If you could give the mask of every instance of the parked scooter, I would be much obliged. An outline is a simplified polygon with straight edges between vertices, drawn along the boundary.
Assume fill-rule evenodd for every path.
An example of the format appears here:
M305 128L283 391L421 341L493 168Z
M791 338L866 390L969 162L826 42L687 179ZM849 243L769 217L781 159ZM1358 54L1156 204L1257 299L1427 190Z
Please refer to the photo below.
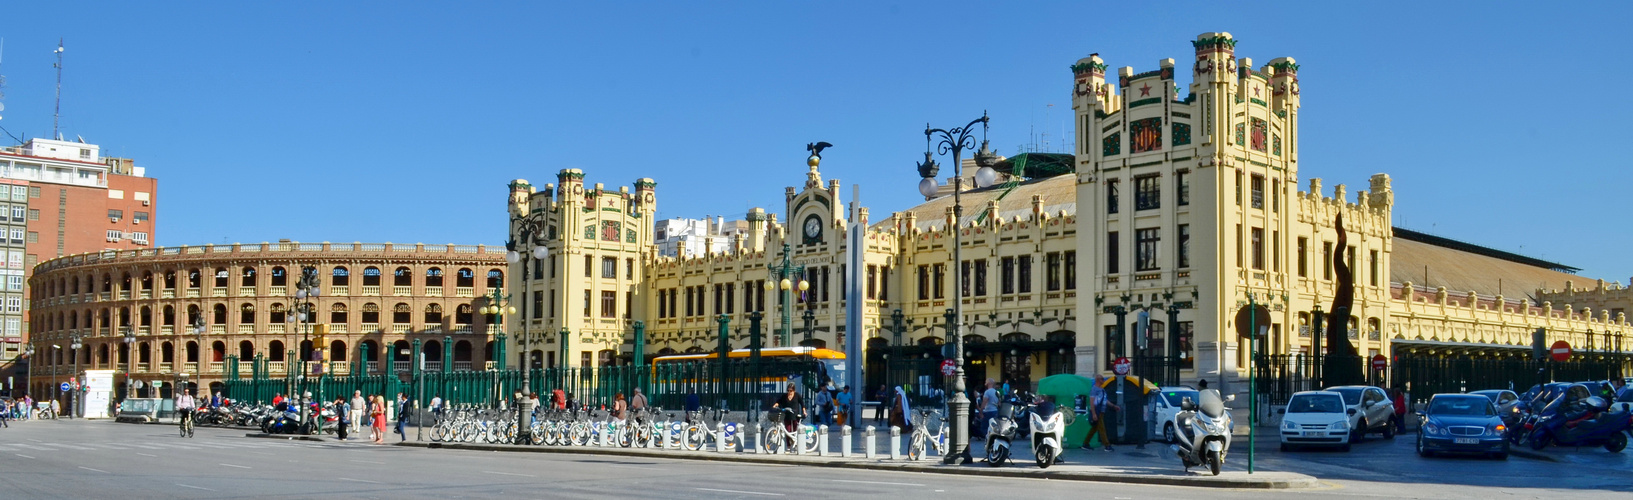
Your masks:
M1017 410L1024 408L1024 402L1020 401L1019 396L1009 396L1000 403L996 416L988 423L986 445L986 462L993 467L1001 466L1005 461L1010 459L1011 443L1017 432L1018 425L1015 418Z
M1036 462L1040 468L1046 468L1055 463L1064 452L1062 444L1064 440L1064 433L1067 423L1065 418L1053 402L1041 401L1033 406L1030 412L1029 421L1031 429L1030 439Z
M1234 395L1221 398L1217 390L1207 389L1200 392L1199 401L1194 402L1187 398L1181 401L1181 410L1173 418L1174 428L1178 430L1175 434L1177 444L1169 446L1170 452L1180 458L1187 472L1190 467L1206 466L1214 476L1219 474L1232 438L1232 421L1224 402L1234 400Z
M1528 439L1529 446L1533 449L1540 450L1551 444L1563 446L1603 446L1607 451L1618 453L1626 448L1628 439L1627 431L1633 424L1633 418L1626 412L1609 412L1609 400L1595 396L1574 404L1571 408L1563 409L1557 415L1542 418L1537 422Z

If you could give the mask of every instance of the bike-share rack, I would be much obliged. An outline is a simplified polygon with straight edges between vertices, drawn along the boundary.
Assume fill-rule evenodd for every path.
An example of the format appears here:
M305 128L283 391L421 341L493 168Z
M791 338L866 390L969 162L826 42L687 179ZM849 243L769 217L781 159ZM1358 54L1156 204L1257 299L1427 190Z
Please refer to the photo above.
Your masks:
M737 451L740 434L741 425L735 422L721 422L717 424L716 437L716 441L717 451L721 453L733 453Z
M849 458L852 454L852 427L848 425L843 425L841 428L841 445L840 456L844 458Z
M761 426L759 422L754 422L750 428L752 432L752 437L754 446L751 448L747 437L744 438L743 450L747 454L751 449L755 454L764 453L762 450L763 444L761 442L763 438Z
M825 424L817 427L817 437L818 441L817 452L817 456L828 456L829 441L828 436L829 428Z
M865 458L870 459L874 459L877 457L876 448L876 430L874 426L867 426L865 429Z
M892 460L901 460L901 455L900 445L901 439L901 428L896 426L891 426L888 446L889 448L889 453Z

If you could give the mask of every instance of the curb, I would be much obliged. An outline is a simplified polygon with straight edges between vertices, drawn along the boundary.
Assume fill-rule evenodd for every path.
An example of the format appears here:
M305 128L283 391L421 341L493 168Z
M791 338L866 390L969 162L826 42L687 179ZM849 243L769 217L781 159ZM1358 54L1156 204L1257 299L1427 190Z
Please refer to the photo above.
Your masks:
M303 435L270 434L260 433L247 433L245 437L254 438L279 439L296 440L319 442L329 442L330 439L315 436Z
M532 447L455 443L399 442L394 446L476 451L596 455L789 465L801 465L821 467L997 477L1063 480L1173 486L1238 488L1249 489L1290 489L1313 488L1322 486L1318 479L1304 474L1288 473L1297 476L1284 479L1244 479L1209 476L1158 476L1131 474L1065 472L1023 468L947 467L909 463L863 462L852 460L810 460L748 454L723 454L708 452L682 454L668 451L612 449L589 447Z

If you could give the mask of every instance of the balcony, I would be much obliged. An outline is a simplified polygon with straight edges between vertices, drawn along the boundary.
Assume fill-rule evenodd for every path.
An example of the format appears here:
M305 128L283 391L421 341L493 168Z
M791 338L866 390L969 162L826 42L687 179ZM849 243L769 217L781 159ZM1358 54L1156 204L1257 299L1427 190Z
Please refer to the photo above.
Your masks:
M394 334L402 335L410 333L411 330L410 325L393 324L390 331Z
M161 293L161 297L166 299L170 299L175 298L176 294L174 289L164 289Z
M201 294L200 290L196 288L190 288L186 290L186 297L191 298L200 298Z
M329 325L330 333L345 334L349 333L349 325L342 323L334 323Z
M257 294L253 286L250 287L240 287L238 290L238 297L253 297Z
M1375 341L1379 341L1381 336L1380 332L1376 330L1368 331L1368 340Z
M349 296L349 285L340 285L338 286L331 286L328 293L333 296Z
M144 289L140 291L140 299L152 299L152 289Z
M424 364L424 371L441 371L443 363L440 361L426 361Z
M456 326L452 333L457 334L472 334L473 330L472 325L466 324L457 325Z
M269 289L269 296L280 297L288 296L287 286L271 286Z
M367 296L380 296L380 286L365 286L360 287L362 288L361 294Z
M238 371L243 375L248 375L253 373L253 361L238 361Z
M379 361L368 361L365 368L366 372L365 375L372 373L379 373Z
M467 371L471 370L472 362L470 361L454 361L453 365L453 369L457 371Z
M423 334L443 334L443 329L441 325L431 325L425 327L422 331Z
M120 290L118 295L120 300L128 300L131 298L131 294L130 290L126 289Z
M238 325L236 330L238 334L243 335L252 335L255 333L253 325Z
M101 301L103 302L107 301L112 300L111 292L102 292L97 294L97 301Z
M411 361L393 361L393 372L407 372L411 370Z
M393 286L393 296L407 296L412 295L412 286Z
M358 333L365 333L363 334L371 333L380 332L380 325L377 323L363 323L360 325L361 331Z
M273 323L268 326L268 333L282 334L287 333L286 325L281 323Z
M456 290L456 297L474 297L474 289L470 287L457 287Z
M443 289L440 287L426 287L425 291L425 295L431 297L443 297Z
M227 290L223 287L216 287L211 289L211 297L227 297Z
M285 362L281 361L269 361L265 364L267 364L269 372L276 373L285 373Z

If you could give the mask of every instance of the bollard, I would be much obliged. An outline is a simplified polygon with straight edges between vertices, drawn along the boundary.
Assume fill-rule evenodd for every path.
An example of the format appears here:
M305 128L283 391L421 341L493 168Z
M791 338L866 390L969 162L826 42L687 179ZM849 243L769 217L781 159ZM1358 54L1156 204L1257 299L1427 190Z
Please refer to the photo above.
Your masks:
M809 436L806 430L809 427L806 425L797 425L795 432L795 446L794 455L803 455L806 447L807 440Z
M892 460L901 460L900 445L901 429L896 426L891 426L888 446L890 456Z
M841 445L840 456L844 458L850 458L852 454L852 427L848 425L841 426Z
M866 459L876 459L876 429L872 426L866 426L864 433L864 451Z
M747 452L752 449L755 454L766 453L762 449L764 445L760 442L763 437L761 430L761 426L759 422L755 422L750 428L752 432L753 448L750 447L749 436L744 436L742 448Z
M721 422L717 425L716 434L716 441L717 451L721 453L732 453L737 451L737 444L741 438L739 430L742 427L736 423Z
M829 441L828 436L828 428L826 425L822 425L817 428L817 436L818 441L817 454L819 456L828 456Z

